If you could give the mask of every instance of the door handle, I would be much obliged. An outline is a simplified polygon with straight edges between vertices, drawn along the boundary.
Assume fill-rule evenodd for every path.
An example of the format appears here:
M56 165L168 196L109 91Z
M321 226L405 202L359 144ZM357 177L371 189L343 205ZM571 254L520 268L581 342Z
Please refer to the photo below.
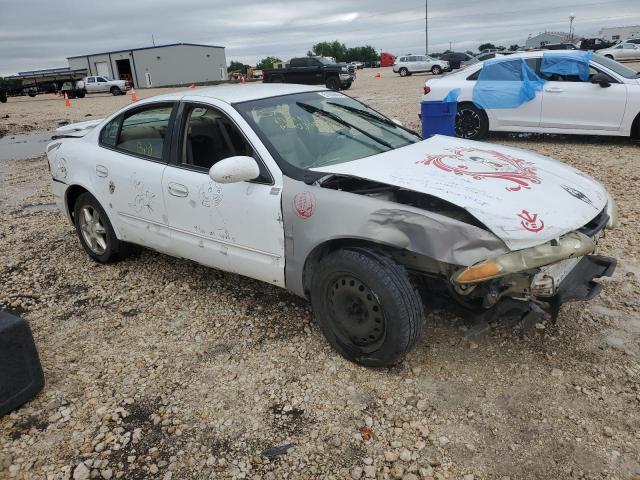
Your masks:
M560 93L564 91L565 90L559 87L548 87L550 88L545 88L545 91L551 93Z
M172 182L168 184L168 192L172 195L178 197L184 197L188 196L189 192L187 187L181 184L180 184Z
M102 165L96 165L95 170L97 176L99 177L103 177L103 178L108 176L108 169Z

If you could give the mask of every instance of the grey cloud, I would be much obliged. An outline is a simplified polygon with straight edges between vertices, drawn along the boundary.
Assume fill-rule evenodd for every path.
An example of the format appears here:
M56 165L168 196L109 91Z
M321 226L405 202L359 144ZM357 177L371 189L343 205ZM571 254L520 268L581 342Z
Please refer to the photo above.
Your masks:
M420 0L322 0L305 0L269 2L252 0L218 1L196 0L163 0L136 2L117 0L98 2L23 0L3 2L0 36L0 76L18 71L66 65L67 56L150 45L153 33L157 44L180 42L206 43L227 46L227 60L237 59L251 64L267 54L284 58L304 54L317 41L337 39L350 45L370 44L380 50L402 53L424 51L424 3ZM490 41L506 44L523 43L527 36L546 30L568 30L568 15L574 12L576 34L594 35L604 26L640 24L640 11L635 0L537 0L498 0L489 2L437 0L429 0L430 51L443 51L451 42L456 50L475 50L480 43Z

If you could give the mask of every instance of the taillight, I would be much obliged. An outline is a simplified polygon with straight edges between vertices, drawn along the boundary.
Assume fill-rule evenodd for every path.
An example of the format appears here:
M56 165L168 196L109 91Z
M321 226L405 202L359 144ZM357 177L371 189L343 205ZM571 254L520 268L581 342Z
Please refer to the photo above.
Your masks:
M429 86L425 85L424 88L424 93L425 95L430 93L431 90Z

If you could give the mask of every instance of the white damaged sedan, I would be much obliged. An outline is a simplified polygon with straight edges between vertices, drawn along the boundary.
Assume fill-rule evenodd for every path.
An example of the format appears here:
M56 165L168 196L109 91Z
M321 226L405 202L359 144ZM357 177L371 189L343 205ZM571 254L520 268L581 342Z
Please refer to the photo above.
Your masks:
M154 97L131 105L105 119L66 126L47 148L55 199L75 227L82 245L89 256L102 264L124 258L131 243L270 283L310 300L319 325L332 346L346 358L369 367L396 363L420 339L427 311L443 298L457 311L486 318L516 311L521 315L557 314L562 302L590 299L602 288L594 279L612 274L616 260L593 254L604 229L615 224L616 210L612 198L596 180L567 165L524 150L439 136L425 140L369 107L341 93L305 86L272 84L215 87Z

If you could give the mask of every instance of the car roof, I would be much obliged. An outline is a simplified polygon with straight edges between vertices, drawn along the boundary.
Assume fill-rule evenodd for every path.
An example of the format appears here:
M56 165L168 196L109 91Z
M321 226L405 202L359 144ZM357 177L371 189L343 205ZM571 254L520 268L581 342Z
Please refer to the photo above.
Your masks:
M291 94L328 90L321 86L288 84L278 83L271 84L257 83L249 83L247 84L223 85L185 90L157 96L151 97L139 102L141 104L150 101L174 101L179 100L186 96L193 97L200 97L214 99L231 104Z

